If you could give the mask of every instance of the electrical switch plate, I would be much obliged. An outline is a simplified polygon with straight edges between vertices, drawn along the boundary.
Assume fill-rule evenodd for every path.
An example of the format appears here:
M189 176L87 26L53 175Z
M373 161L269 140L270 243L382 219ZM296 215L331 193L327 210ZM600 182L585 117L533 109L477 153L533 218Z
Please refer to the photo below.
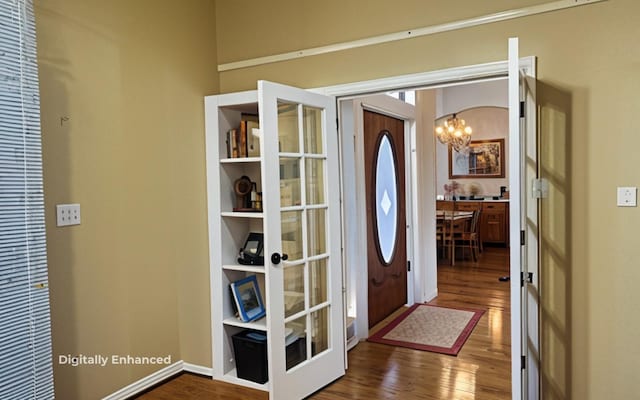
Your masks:
M60 204L56 206L57 226L61 226L78 225L81 223L80 208L80 204Z
M637 187L617 187L617 206L622 207L637 207Z

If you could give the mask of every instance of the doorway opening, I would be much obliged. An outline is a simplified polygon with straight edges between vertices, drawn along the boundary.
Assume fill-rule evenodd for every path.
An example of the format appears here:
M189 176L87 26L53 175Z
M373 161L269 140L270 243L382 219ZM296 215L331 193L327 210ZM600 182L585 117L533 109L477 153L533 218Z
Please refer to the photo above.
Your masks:
M430 90L505 79L512 76L517 77L518 62L517 53L509 62L500 62L384 79L315 89L319 92L336 96L340 123L342 164L344 254L346 302L351 308L347 311L355 316L355 336L363 339L367 333L366 302L359 301L361 291L356 290L364 275L357 273L366 267L366 243L359 240L366 228L363 218L358 217L360 191L356 183L362 180L362 172L357 169L358 161L357 133L354 129L354 118L353 107L344 105L363 96L377 96L393 91ZM411 184L407 189L414 189L410 196L408 229L415 230L408 236L407 245L409 262L414 266L408 276L408 303L424 302L437 296L437 257L430 244L435 243L435 215L436 202L435 143L432 136L433 122L436 117L435 100L430 112L418 112L413 121L406 121L405 126L409 131L410 176ZM521 307L519 278L509 283L511 304L514 310L511 319L512 354L520 354L521 315L519 311ZM518 108L518 94L509 78L509 113L510 135L517 131L512 128L518 117L513 115ZM519 393L522 386L519 357L511 357L514 397ZM512 195L512 200L519 204L519 192L524 190L516 168L511 174L510 182L515 191ZM510 254L512 259L509 276L520 276L521 264L520 257L513 258L521 249L512 247ZM509 221L509 236L513 244L520 236L518 217L512 216ZM511 142L510 151L516 158L511 170L520 163L520 139L517 133L516 140ZM535 70L535 57L519 60L520 68L528 74ZM416 131L421 129L430 134L416 135Z
M435 210L436 198L444 197L444 185L449 183L448 151L447 146L437 142L433 135L433 123L439 115L479 106L485 106L506 108L508 97L505 76L496 76L461 83L442 83L432 87L397 88L393 90L339 98L338 103L341 137L343 187L347 188L343 194L345 245L345 254L347 269L347 314L355 320L355 334L361 339L366 339L371 324L368 318L367 286L361 277L368 276L367 268L370 248L375 248L375 243L368 243L367 236L368 228L366 211L369 207L365 182L372 177L365 169L364 126L362 115L373 110L378 113L404 121L405 140L404 153L406 169L405 187L407 216L406 223L407 280L406 291L407 304L433 300L438 294ZM490 199L500 195L500 186L508 186L508 173L504 178L459 180L462 185L481 183L482 198ZM485 129L476 134L479 140L494 136L508 141L508 121L501 121L498 125L500 129L489 132ZM508 249L508 219L501 219L501 226L505 229L503 242L497 245Z

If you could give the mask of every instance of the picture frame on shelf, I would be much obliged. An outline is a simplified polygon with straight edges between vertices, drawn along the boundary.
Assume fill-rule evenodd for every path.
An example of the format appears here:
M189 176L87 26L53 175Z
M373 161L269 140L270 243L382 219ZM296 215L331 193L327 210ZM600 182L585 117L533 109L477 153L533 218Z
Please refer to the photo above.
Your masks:
M238 317L244 322L250 322L261 318L266 315L266 311L257 280L256 275L251 275L230 284L231 291L238 313Z

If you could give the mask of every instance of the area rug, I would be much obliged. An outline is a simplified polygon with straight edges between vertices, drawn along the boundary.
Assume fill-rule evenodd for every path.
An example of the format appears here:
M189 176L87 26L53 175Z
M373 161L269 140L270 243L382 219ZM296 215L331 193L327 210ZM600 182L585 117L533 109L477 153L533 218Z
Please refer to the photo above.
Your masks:
M457 355L485 311L481 310L450 308L425 304L414 304L410 308L368 339L367 341L451 355Z

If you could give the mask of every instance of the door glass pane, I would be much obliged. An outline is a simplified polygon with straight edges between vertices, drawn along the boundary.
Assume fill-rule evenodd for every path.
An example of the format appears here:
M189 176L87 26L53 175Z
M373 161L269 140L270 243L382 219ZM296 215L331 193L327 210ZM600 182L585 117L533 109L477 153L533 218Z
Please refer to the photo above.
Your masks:
M312 342L312 357L328 349L329 345L329 340L328 329L329 325L328 320L328 313L329 307L326 307L311 313L311 326L312 330L311 334Z
M301 205L300 158L290 158L280 157L280 187L281 207L288 207Z
M313 307L327 301L328 278L327 271L327 259L321 259L309 263L309 307Z
M299 147L299 133L298 106L294 104L278 102L278 127L279 149L280 152L289 153L296 153L300 152Z
M306 189L306 203L311 205L324 203L324 159L319 159L307 158L305 161Z
M326 253L326 244L325 223L326 209L309 209L307 212L307 227L308 255L309 257Z
M301 259L303 255L302 226L302 211L289 211L281 213L282 248L283 254L288 254L288 261L293 261Z
M395 249L396 237L398 227L397 206L397 187L396 164L395 155L388 134L384 134L378 145L375 174L376 228L377 226L377 244L384 262L390 264Z
M285 334L286 356L286 369L288 370L306 360L307 356L306 343L306 316L303 316L293 321L291 321L285 324Z
M303 111L304 118L303 123L304 147L304 152L308 154L323 154L322 135L322 110L317 108L308 107L304 106Z
M300 265L292 266L284 268L284 286L285 318L304 310L304 298L305 300L304 291L304 264Z

